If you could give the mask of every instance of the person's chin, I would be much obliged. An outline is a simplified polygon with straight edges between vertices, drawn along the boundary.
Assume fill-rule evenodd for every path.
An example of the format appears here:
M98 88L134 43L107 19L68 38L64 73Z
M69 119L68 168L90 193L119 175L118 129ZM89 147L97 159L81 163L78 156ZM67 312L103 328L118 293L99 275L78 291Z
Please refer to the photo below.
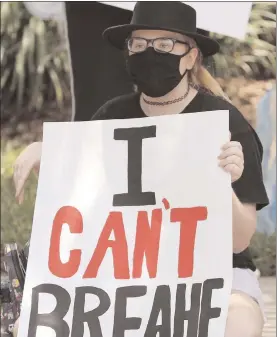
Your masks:
M147 99L154 100L159 100L167 98L170 94L172 92L169 92L161 95L151 94L147 93L149 94L143 93L143 94Z

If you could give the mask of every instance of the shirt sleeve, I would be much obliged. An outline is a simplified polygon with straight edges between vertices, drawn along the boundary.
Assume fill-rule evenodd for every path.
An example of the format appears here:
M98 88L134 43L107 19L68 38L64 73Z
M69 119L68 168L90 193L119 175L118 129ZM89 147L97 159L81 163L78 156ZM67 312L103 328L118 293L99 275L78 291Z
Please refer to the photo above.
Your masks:
M120 96L112 99L108 101L103 105L100 107L96 113L92 115L91 120L91 121L100 120L105 120L118 119L122 118L121 112L122 112L121 102L121 98Z
M90 120L93 121L99 120L103 120L107 119L106 104L104 104L104 105L100 107L97 111L97 112L92 115Z
M233 183L233 189L239 199L242 203L248 203L255 204L258 211L269 204L267 193L264 184L262 170L263 147L259 138L255 131L244 118L239 111L235 109L230 111L230 129L232 136L232 141L240 142L242 146L244 155L244 170L240 179Z

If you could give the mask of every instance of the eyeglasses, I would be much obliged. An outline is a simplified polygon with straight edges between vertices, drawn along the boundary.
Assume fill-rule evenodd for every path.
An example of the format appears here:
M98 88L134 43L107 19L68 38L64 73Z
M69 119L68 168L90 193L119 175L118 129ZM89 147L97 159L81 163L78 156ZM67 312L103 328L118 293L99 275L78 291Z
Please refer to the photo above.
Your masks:
M163 53L168 53L172 52L174 48L176 43L183 44L186 48L185 52L182 55L184 56L192 49L188 43L176 39L168 38L162 38L148 39L137 37L133 37L126 40L128 49L131 53L141 53L145 51L148 47L150 42L156 52Z

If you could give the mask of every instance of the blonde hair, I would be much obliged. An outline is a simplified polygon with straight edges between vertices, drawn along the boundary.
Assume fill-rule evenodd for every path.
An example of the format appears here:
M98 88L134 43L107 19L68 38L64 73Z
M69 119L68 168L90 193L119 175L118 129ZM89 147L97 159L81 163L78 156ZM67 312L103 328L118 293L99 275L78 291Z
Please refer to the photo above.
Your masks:
M201 52L198 48L198 55L195 63L192 69L190 70L189 75L189 80L192 84L194 86L199 87L199 86L204 88L211 92L213 95L221 97L226 100L230 102L230 100L226 93L223 90L220 85L216 80L210 73L203 65L202 63L203 61L203 57ZM192 39L185 37L187 42L189 43L191 47L196 48L197 48L196 42Z

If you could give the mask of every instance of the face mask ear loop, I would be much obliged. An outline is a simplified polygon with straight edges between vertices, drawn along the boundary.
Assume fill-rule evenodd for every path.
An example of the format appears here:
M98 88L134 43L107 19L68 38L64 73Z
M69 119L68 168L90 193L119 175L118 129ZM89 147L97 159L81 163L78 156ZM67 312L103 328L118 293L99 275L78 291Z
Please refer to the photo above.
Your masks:
M188 71L188 70L187 68L181 78L181 80L184 78Z
M185 53L181 55L180 56L180 62L181 60L184 56L188 55L193 48L190 46L189 45L189 50ZM182 76L182 80L184 78L188 71L188 70L187 68Z

